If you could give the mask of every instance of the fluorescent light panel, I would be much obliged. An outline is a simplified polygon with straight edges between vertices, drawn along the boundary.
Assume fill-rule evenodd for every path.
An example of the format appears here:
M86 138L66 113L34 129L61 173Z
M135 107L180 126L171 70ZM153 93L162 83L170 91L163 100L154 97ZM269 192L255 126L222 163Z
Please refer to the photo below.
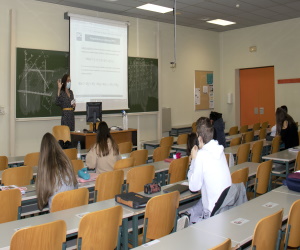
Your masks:
M214 19L216 20L211 20L206 22L218 25L225 26L235 24L237 23L225 20L219 19Z
M150 11L161 13L165 13L173 11L173 9L171 8L161 6L153 4L146 4L138 7L137 8Z

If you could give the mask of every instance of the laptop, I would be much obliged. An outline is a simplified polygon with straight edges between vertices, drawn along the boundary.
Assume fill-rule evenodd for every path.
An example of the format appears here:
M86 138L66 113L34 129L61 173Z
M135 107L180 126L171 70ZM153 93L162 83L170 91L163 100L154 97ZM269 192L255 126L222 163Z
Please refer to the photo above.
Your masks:
M163 192L168 193L175 191L179 191L180 194L184 192L189 191L189 187L188 185L176 184L172 186L163 190Z

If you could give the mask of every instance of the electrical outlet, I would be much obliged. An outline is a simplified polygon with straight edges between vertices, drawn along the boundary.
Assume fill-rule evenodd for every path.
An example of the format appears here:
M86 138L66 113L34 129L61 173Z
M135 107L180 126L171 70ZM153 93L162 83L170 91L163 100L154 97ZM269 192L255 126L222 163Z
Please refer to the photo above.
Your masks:
M5 115L5 112L4 107L0 107L0 115Z

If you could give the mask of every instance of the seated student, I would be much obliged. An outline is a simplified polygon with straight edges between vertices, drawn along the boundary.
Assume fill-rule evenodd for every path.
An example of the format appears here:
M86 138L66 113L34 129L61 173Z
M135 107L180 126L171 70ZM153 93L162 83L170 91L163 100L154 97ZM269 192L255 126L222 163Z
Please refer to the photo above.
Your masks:
M187 156L189 156L189 163L190 163L192 159L191 158L191 152L193 148L195 145L198 146L198 139L196 133L192 132L193 133L188 134L187 143Z
M282 143L283 141L285 145L285 149L291 148L299 145L298 133L298 129L296 124L292 117L285 112L285 110L281 108L277 108L276 113L276 133L281 136Z
M69 159L60 146L52 134L46 133L43 137L41 142L40 153L39 161L38 166L36 184L36 188L38 204L38 208L41 210L48 205L51 209L51 203L54 195L60 192L76 189L78 185L71 161Z
M271 132L270 135L266 136L266 140L271 141L272 141L275 136L276 136L276 124L271 128ZM288 113L288 109L286 105L284 105L279 108L281 108L287 113Z
M232 185L231 178L225 155L223 146L218 144L218 142L213 139L214 130L209 119L205 117L200 117L197 122L197 132L199 144L199 151L197 146L194 146L191 153L192 159L190 169L188 173L189 187L191 191L197 191L201 190L202 197L195 206L188 210L190 217L190 222L195 223L201 220L208 218L213 210L216 203L224 190Z
M210 114L210 119L213 125L214 129L214 139L218 141L219 145L221 145L224 147L226 146L225 131L224 133L225 127L224 122L221 113L215 112L212 111Z
M94 146L91 148L86 157L86 164L88 168L95 169L98 174L105 172L112 171L114 167L115 162L121 159L119 152L118 146L115 142L110 133L110 131L105 121L99 123L97 133L97 140Z

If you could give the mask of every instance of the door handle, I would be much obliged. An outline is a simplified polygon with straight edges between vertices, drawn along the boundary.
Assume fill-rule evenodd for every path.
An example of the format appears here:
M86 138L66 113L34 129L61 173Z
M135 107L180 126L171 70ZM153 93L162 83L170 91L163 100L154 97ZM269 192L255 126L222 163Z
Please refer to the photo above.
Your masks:
M260 107L260 111L259 109L261 115L264 114L264 107Z

